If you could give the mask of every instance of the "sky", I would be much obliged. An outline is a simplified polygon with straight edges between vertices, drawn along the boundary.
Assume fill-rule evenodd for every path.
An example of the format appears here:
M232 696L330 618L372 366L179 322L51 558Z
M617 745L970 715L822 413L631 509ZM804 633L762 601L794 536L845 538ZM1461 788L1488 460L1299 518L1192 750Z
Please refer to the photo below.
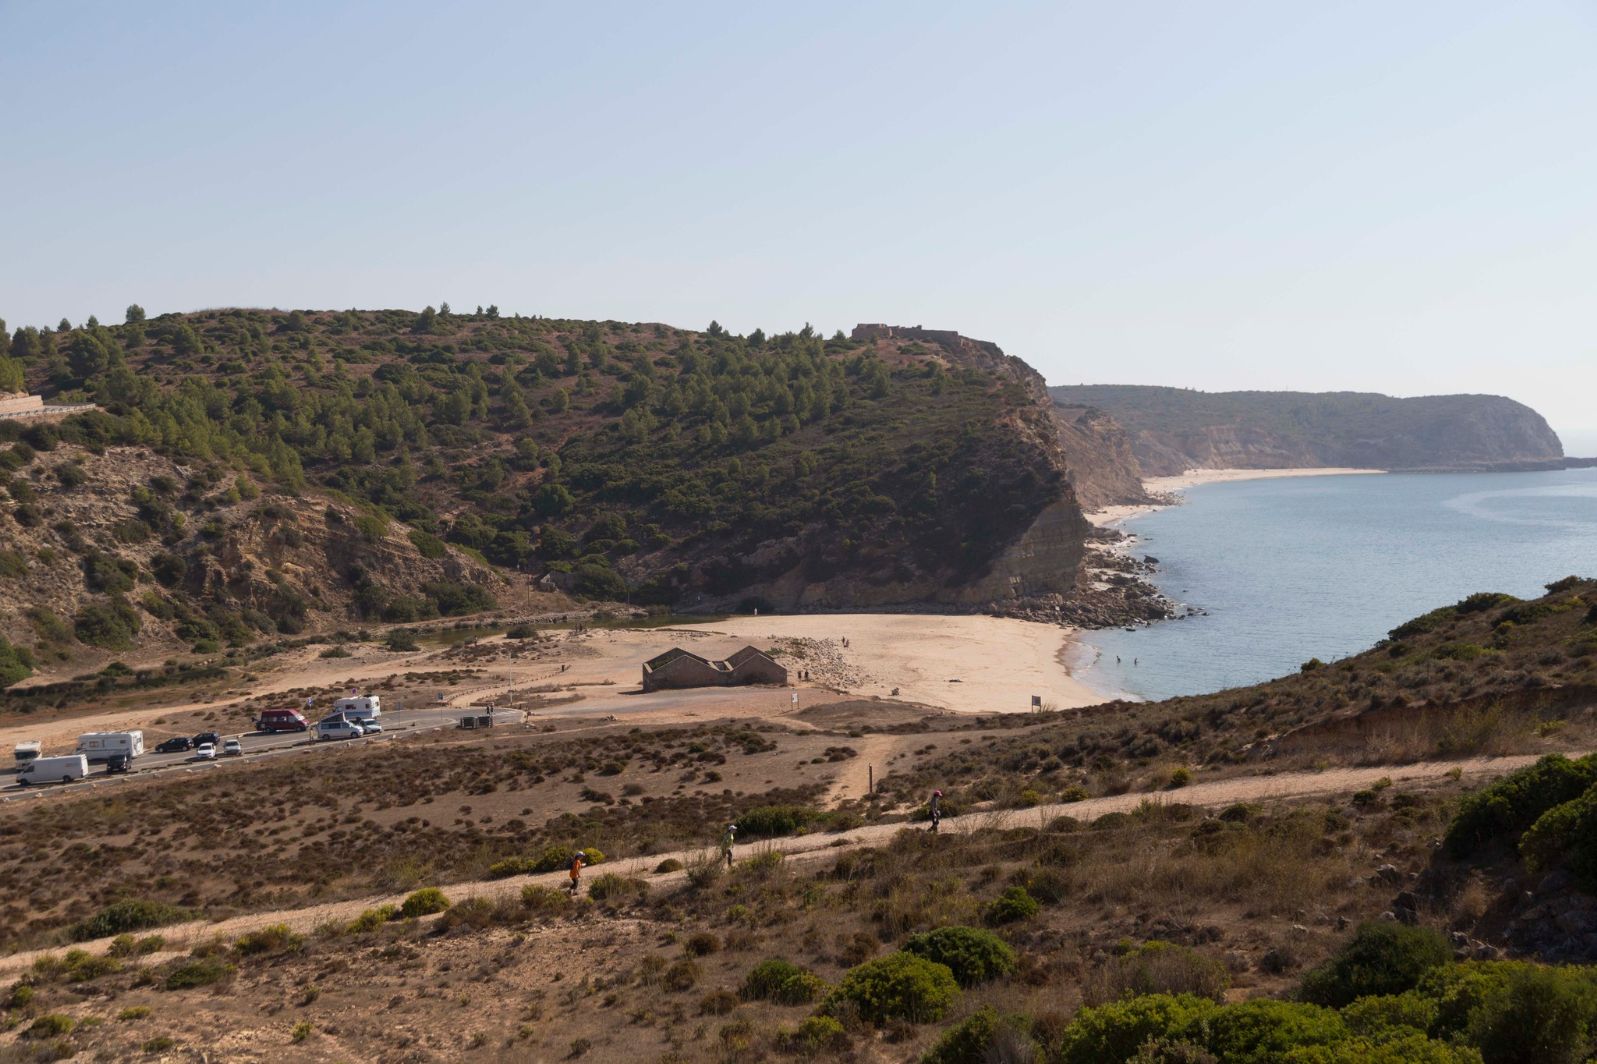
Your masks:
M227 305L323 308L498 304L502 312L780 331L811 323L828 333L867 320L951 329L998 343L1057 383L1143 383L1199 388L1505 393L1540 409L1576 453L1597 453L1597 4L1588 1L1058 2L561 3L112 3L0 0L0 315L12 325L120 318L132 301L155 313Z

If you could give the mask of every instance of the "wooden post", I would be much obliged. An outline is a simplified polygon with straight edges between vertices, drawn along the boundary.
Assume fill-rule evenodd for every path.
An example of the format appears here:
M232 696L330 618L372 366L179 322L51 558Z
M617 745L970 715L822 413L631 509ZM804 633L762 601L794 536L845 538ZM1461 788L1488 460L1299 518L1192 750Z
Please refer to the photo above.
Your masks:
M874 794L874 766L868 765L868 795Z

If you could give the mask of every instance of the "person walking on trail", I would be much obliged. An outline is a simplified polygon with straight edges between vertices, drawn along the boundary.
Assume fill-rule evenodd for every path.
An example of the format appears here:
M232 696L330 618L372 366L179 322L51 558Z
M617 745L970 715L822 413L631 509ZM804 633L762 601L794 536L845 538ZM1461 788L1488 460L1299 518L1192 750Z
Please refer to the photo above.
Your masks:
M938 829L941 818L941 804L943 793L940 789L935 789L932 793L929 804L930 813L931 831L935 833Z
M585 854L579 851L572 858L569 872L570 880L570 892L573 897L579 892L581 871L586 863Z
M727 824L721 837L719 847L729 870L733 865L733 850L737 828L735 824Z

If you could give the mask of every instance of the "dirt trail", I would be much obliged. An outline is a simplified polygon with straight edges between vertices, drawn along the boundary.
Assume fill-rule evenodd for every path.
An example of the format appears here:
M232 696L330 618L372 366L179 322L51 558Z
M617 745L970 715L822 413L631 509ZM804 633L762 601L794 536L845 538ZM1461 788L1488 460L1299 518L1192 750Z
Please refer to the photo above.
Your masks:
M902 736L886 734L869 734L855 744L856 756L843 763L842 769L834 779L825 798L826 805L834 805L845 800L862 798L867 794L873 767L878 778L885 775L889 759L896 753L903 740Z
M1502 774L1535 762L1540 754L1254 776L1201 783L1172 792L1127 794L1011 811L979 810L943 821L943 832L968 833L1022 826L1039 826L1060 815L1087 821L1110 812L1128 812L1149 801L1213 807L1240 802L1299 799L1358 790L1387 777L1396 786L1422 786L1445 781L1456 768L1462 778ZM309 932L326 921L348 922L369 907L402 902L403 893L244 915L215 922L197 921L159 929L169 947L183 948L214 937L227 939L280 922L299 932ZM740 846L740 857L774 849L798 861L819 860L851 848L883 844L910 825L895 823L867 826L840 834L819 833ZM685 879L686 871L654 876L651 871L663 860L673 857L686 863L714 857L709 847L611 861L587 871L586 879L608 871L627 876L647 876L651 885L666 886ZM491 899L517 895L528 882L563 888L567 875L559 872L545 875L449 884L443 888L454 901L473 896ZM40 955L60 950L33 950L0 958L0 974L26 968ZM103 953L112 939L80 943L83 948Z

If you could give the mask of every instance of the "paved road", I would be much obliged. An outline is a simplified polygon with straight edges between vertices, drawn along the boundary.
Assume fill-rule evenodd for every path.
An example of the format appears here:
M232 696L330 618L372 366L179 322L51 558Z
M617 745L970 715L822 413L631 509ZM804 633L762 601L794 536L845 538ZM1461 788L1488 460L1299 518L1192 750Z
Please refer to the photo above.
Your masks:
M0 803L25 798L34 798L69 790L113 784L153 771L182 770L208 771L233 763L295 752L304 752L352 743L380 742L420 731L453 726L471 707L448 707L391 711L381 715L384 733L355 740L316 742L306 733L224 733L223 739L238 738L244 751L241 757L219 757L215 762L194 760L192 752L163 754L154 752L153 742L144 755L136 759L134 770L126 774L106 775L103 764L91 764L91 776L71 784L45 784L24 788L15 783L8 771L0 775Z

